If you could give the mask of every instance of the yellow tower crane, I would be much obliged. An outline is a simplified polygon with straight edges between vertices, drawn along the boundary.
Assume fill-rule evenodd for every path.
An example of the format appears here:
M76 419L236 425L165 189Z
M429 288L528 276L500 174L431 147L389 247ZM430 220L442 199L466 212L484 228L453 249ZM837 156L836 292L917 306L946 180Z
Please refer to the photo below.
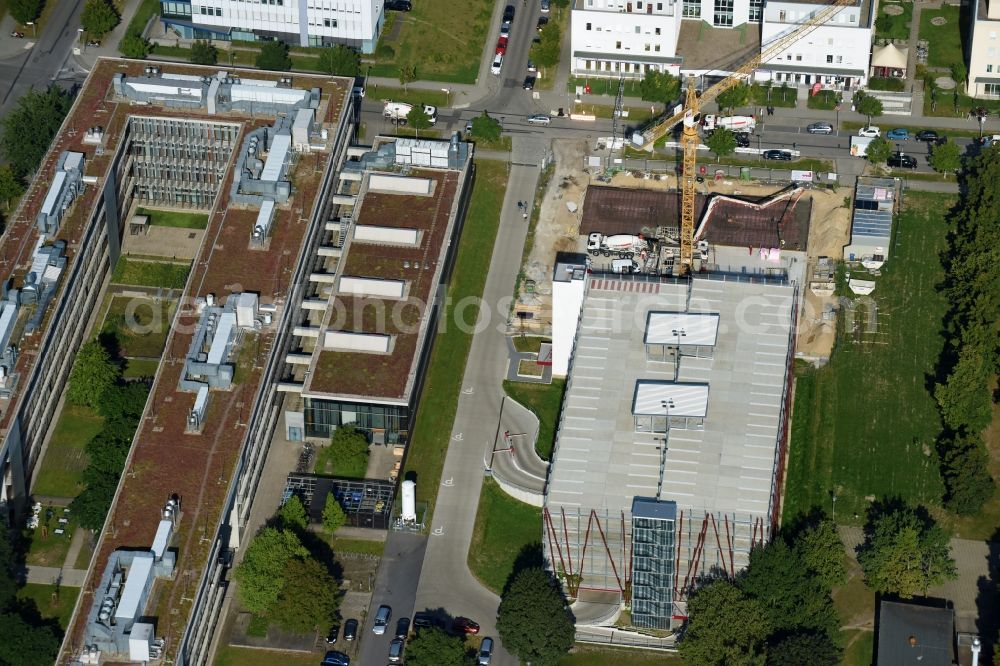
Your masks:
M695 217L695 174L697 151L700 141L696 122L699 112L699 105L713 100L721 93L739 84L756 70L761 63L773 59L792 44L824 24L843 8L856 5L858 0L837 0L819 9L807 20L774 40L730 75L704 91L699 98L696 91L694 76L688 75L686 98L683 108L668 116L645 131L633 138L633 142L645 149L649 148L680 122L684 122L681 140L683 155L681 223L680 234L680 267L683 272L689 271L693 261L693 241Z

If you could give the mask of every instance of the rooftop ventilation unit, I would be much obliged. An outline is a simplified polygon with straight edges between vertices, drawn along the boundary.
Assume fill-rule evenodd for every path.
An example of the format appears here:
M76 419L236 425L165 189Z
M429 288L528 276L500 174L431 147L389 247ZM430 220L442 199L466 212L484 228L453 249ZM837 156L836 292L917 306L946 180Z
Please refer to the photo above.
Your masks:
M159 66L151 65L147 65L144 70L146 76L151 78L155 78L161 76L161 69Z
M292 86L292 76L281 76L278 80L277 84L279 88L280 87L291 88Z

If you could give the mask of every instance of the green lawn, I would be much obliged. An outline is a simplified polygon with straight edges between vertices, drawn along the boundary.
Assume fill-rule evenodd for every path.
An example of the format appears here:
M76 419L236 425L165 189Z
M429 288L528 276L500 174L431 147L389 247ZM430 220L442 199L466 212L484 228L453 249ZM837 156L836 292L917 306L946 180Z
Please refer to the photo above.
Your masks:
M37 495L56 497L74 498L81 490L80 482L82 473L89 461L83 447L103 429L104 418L93 412L89 407L65 404L58 420L40 467L32 492Z
M27 584L16 593L19 599L30 599L34 601L42 617L56 619L64 630L68 626L80 588L61 586L57 589L55 585Z
M112 282L120 284L177 289L183 289L191 264L183 263L159 262L130 259L123 256L119 260L112 275Z
M838 102L839 93L831 90L820 90L816 95L810 94L807 101L807 107L811 109L824 110L834 110Z
M406 460L405 473L416 475L417 501L428 503L428 521L432 515L445 455L450 441L460 387L472 339L470 332L474 327L477 310L466 307L463 312L465 326L448 325L436 336ZM475 183L458 250L447 300L449 304L461 303L465 298L481 298L488 272L482 268L489 265L499 224L499 217L507 180L507 166L503 161L477 160ZM450 305L441 317L450 324L455 313Z
M138 34L143 30L150 19L160 11L160 4L159 0L141 0L141 3L129 24L127 32Z
M123 372L123 379L138 379L153 378L158 368L159 360L126 358L125 365Z
M523 353L539 353L542 342L549 342L547 338L536 336L517 335L512 338L512 341L516 350Z
M577 644L573 654L566 655L557 662L557 666L662 666L676 666L683 663L679 654L629 649L615 649L582 644Z
M927 64L930 67L949 67L954 63L963 62L962 40L961 36L963 29L960 23L960 7L944 3L939 9L922 9L920 19L919 38L929 41ZM932 20L936 17L943 17L947 20L944 25L939 26L933 25Z
M272 666L277 663L286 666L315 666L321 659L321 655L311 654L305 654L298 652L276 651L257 649L240 648L223 644L217 648L214 666Z
M385 542L380 540L350 539L333 537L328 540L329 544L334 553L341 552L346 552L382 556L385 546Z
M545 460L549 460L551 456L565 387L565 379L553 379L551 384L528 383L508 381L504 381L503 386L507 395L532 411L539 419L539 432L535 447L537 454Z
M477 511L477 516L468 556L469 568L479 581L495 593L500 594L513 569L515 561L523 547L534 544L541 548L540 543L542 532L541 510L508 496L493 480L488 479L484 481Z
M75 520L71 516L67 523L62 524L57 521L66 515L63 511L63 507L54 505L43 505L39 528L33 530L25 529L22 533L27 544L26 561L28 565L51 567L62 567L68 553L73 534L78 527ZM64 529L64 534L58 534L54 532L59 528ZM52 516L47 515L51 510Z
M169 210L138 208L137 214L149 216L149 224L154 225L191 229L206 229L208 221L208 214Z
M345 460L335 457L332 446L322 446L317 449L314 473L338 477L357 479L363 479L367 470L368 457L359 457L352 460Z
M391 101L412 104L425 104L437 107L447 107L449 103L449 95L440 89L429 90L414 88L405 89L401 87L378 86L374 84L367 87L365 93L366 98L381 101Z
M111 301L102 328L103 333L113 335L119 346L119 354L124 357L133 357L157 358L161 356L170 328L173 311L174 301L167 300L155 301L151 299L126 297L114 297ZM131 362L128 369L132 371ZM153 367L155 373L155 363Z
M831 493L836 493L838 522L860 524L867 504L866 496L900 495L905 500L936 504L943 490L933 449L940 427L935 403L926 386L927 376L934 371L944 340L940 329L947 304L937 288L944 276L938 256L946 247L947 227L943 216L953 202L943 195L910 193L907 208L897 222L893 246L873 297L878 306L876 332L868 332L868 317L858 314L860 334L847 333L843 312L838 323L838 338L830 363L821 370L798 368L791 431L791 446L786 486L784 515L787 519L816 505L831 510Z
M57 589L55 585L41 585L34 583L29 583L17 591L17 599L33 599L42 618L52 618L58 621L61 628L66 629L73 614L73 606L76 602L76 598L80 593L80 588L61 586Z
M912 2L888 2L880 5L875 26L875 38L880 39L908 40L910 32L909 24L912 18ZM886 7L902 8L902 14L896 15L889 14L885 11Z
M401 65L414 65L418 79L462 83L474 83L478 75L480 61L494 4L488 0L470 0L458 3L447 0L424 0L413 4L412 12L390 12L391 22L387 22L375 54L374 63L368 72L371 76L397 77Z
M845 651L841 662L842 666L871 666L873 662L874 632L870 630L846 630L842 633L845 644Z
M585 88L589 85L591 89L589 94L598 95L605 95L613 97L617 96L618 86L618 78L601 78L581 77L569 76L567 83L567 91L575 95L577 86ZM627 79L625 83L624 95L627 97L641 97L640 79Z
M572 112L577 113L593 115L598 118L609 119L613 117L614 105L585 104L575 104ZM628 114L625 119L628 123L635 124L642 124L652 118L654 114L648 106L641 107L624 107L624 112Z

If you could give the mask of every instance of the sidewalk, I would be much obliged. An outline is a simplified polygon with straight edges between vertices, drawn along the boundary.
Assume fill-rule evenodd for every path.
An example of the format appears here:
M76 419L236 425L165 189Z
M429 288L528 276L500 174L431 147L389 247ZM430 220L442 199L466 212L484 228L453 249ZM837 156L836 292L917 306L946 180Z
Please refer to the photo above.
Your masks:
M120 23L109 33L104 36L99 47L85 46L75 49L73 57L77 63L88 70L93 67L98 57L116 57L120 55L118 48L120 41L125 35L130 22L135 15L141 3L141 0L126 0L126 4L122 10Z

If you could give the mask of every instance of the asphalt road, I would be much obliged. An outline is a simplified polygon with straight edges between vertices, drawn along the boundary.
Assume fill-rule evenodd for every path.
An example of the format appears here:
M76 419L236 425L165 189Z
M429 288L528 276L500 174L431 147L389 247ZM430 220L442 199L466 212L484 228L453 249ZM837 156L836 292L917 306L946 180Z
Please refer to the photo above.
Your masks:
M0 61L0 88L3 92L0 98L0 116L4 116L24 93L33 88L45 88L50 82L62 80L82 81L85 75L66 64L78 36L77 29L80 23L79 15L84 4L83 0L58 0L37 40L33 40L30 34L19 40L4 36L3 40L11 40L27 47L30 42L35 41L34 46L22 49L22 53Z

